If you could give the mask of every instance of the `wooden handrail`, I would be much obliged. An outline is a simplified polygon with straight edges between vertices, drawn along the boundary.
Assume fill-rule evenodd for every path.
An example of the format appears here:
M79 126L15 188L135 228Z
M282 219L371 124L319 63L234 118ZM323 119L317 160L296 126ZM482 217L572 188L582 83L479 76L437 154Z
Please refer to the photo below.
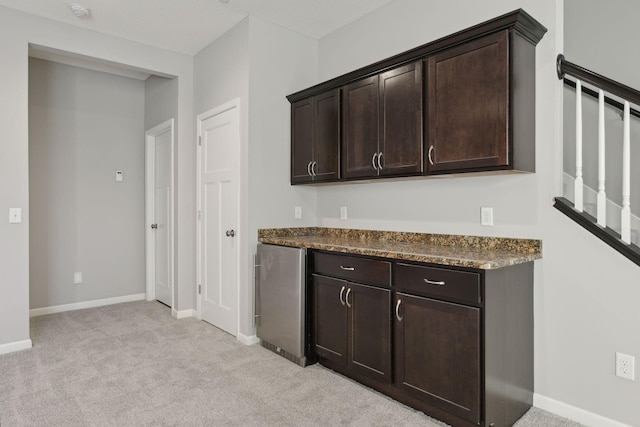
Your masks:
M557 74L559 79L564 79L565 75L569 75L581 80L581 81L589 83L609 93L620 97L636 105L640 105L640 91L639 91L589 70L585 68L565 60L564 55L559 54L557 58Z

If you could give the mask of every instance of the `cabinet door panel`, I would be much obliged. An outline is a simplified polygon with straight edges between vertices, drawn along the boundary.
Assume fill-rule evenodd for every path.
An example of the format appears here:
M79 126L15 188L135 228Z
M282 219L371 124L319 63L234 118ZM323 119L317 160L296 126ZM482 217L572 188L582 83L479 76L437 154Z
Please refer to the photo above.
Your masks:
M509 95L508 33L506 30L439 53L428 58L428 120L430 171L445 171L503 166L508 166L510 162L510 153L508 137L509 125L508 119Z
M480 310L476 308L425 298L396 293L396 301L402 301L398 311L402 320L395 319L396 353L396 384L399 388L416 397L455 415L475 423L480 422Z
M328 93L314 97L315 117L315 140L314 159L316 162L314 169L315 174L314 181L337 180L339 177L339 156L340 134L340 91L336 89Z
M373 157L378 151L378 96L378 76L374 76L343 87L343 116L342 120L343 128L342 160L341 165L343 178L350 178L377 176L377 170L373 164Z
M314 275L313 280L313 336L315 352L320 356L347 367L347 310L341 299L341 290L343 299L347 289L347 283L342 281Z
M349 358L349 367L353 372L370 377L382 382L391 383L391 290L383 289L349 283L349 297L347 301L350 306L350 317L349 340L350 345Z
M422 172L423 145L422 130L422 63L418 62L400 67L381 74L380 79L380 127L379 131L380 147L382 154L380 175L416 174Z
M313 181L309 171L313 156L313 106L312 99L311 98L292 103L292 126L291 181L292 183L309 182Z

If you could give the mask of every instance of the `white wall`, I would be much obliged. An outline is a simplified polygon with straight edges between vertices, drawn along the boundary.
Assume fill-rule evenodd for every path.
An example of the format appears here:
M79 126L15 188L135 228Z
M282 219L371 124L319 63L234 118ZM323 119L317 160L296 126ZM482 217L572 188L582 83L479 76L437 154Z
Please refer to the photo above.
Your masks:
M564 54L567 60L587 68L636 89L640 88L640 75L637 71L640 66L640 56L638 55L637 36L634 30L637 26L637 19L640 12L640 4L635 0L609 0L605 2L594 0L564 0Z
M560 139L562 120L562 86L555 73L555 58L562 48L562 1L544 0L526 0L516 3L507 0L442 2L434 9L432 3L415 0L397 0L319 40L319 80L325 80L521 7L549 29L536 50L536 174L486 177L464 177L318 187L318 215L320 225L402 230L443 233L539 238L543 240L543 259L535 263L535 381L536 401L542 404L557 401L633 425L640 425L640 415L636 403L640 397L639 381L632 382L614 377L614 351L620 351L640 356L640 343L637 339L637 329L640 319L637 303L640 299L640 269L554 209L552 204L560 183L562 162ZM493 206L495 210L495 227L479 226L479 206ZM350 220L344 221L338 219L340 206L348 206Z
M85 30L0 7L0 56L2 63L0 70L0 126L3 130L3 137L0 143L0 212L7 214L9 207L23 207L23 223L10 225L6 219L0 222L0 278L0 346L6 347L29 339L29 219L28 160L28 44L31 43L107 60L165 74L179 77L178 122L192 123L193 62L192 57ZM195 219L194 208L194 167L193 126L179 126L178 147L177 229L178 291L194 287Z
M167 121L178 116L178 99L179 87L177 78L168 78L157 76L151 76L145 80L145 109L144 126L145 130L150 129ZM177 127L173 130L178 133Z
M250 17L249 36L250 67L249 78L249 215L248 242L250 255L247 261L249 281L241 293L241 317L240 330L247 335L253 335L253 260L257 244L257 232L259 228L312 226L317 223L316 189L310 186L290 186L290 105L285 96L317 83L317 41L254 17ZM294 206L302 206L303 216L301 220L294 220Z
M245 336L254 336L253 319L253 256L257 242L257 228L267 227L316 225L315 189L289 186L290 132L290 110L286 95L316 83L317 42L285 29L250 16L196 55L194 65L195 82L194 101L196 115L236 98L240 99L241 125L240 170L241 216L238 238L240 242L240 270L239 333ZM293 206L303 206L304 220L293 222Z
M32 58L29 62L29 151L30 237L30 309L144 293L144 127L144 81ZM83 273L83 284L73 284L74 271ZM115 170L124 171L124 182L115 182Z

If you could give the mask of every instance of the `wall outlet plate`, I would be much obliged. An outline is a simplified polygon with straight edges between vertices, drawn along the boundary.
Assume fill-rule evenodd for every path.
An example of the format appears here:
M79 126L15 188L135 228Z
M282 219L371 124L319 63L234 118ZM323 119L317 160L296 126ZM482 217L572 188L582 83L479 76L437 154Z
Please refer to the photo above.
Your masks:
M74 284L81 284L83 279L82 278L82 272L74 272Z
M630 355L625 354L616 352L616 376L627 379L631 380L635 380L635 357Z
M302 219L302 207L300 206L295 206L294 209L294 219Z

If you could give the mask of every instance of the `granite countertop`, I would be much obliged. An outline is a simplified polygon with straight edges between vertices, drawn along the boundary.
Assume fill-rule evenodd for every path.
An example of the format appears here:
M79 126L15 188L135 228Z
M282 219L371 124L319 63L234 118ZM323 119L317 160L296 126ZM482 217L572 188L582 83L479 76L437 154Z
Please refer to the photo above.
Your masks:
M263 243L295 247L300 247L352 254L381 257L401 260L482 269L495 269L532 261L542 258L542 245L540 240L435 234L311 227L303 228L262 229L258 230L258 240Z

